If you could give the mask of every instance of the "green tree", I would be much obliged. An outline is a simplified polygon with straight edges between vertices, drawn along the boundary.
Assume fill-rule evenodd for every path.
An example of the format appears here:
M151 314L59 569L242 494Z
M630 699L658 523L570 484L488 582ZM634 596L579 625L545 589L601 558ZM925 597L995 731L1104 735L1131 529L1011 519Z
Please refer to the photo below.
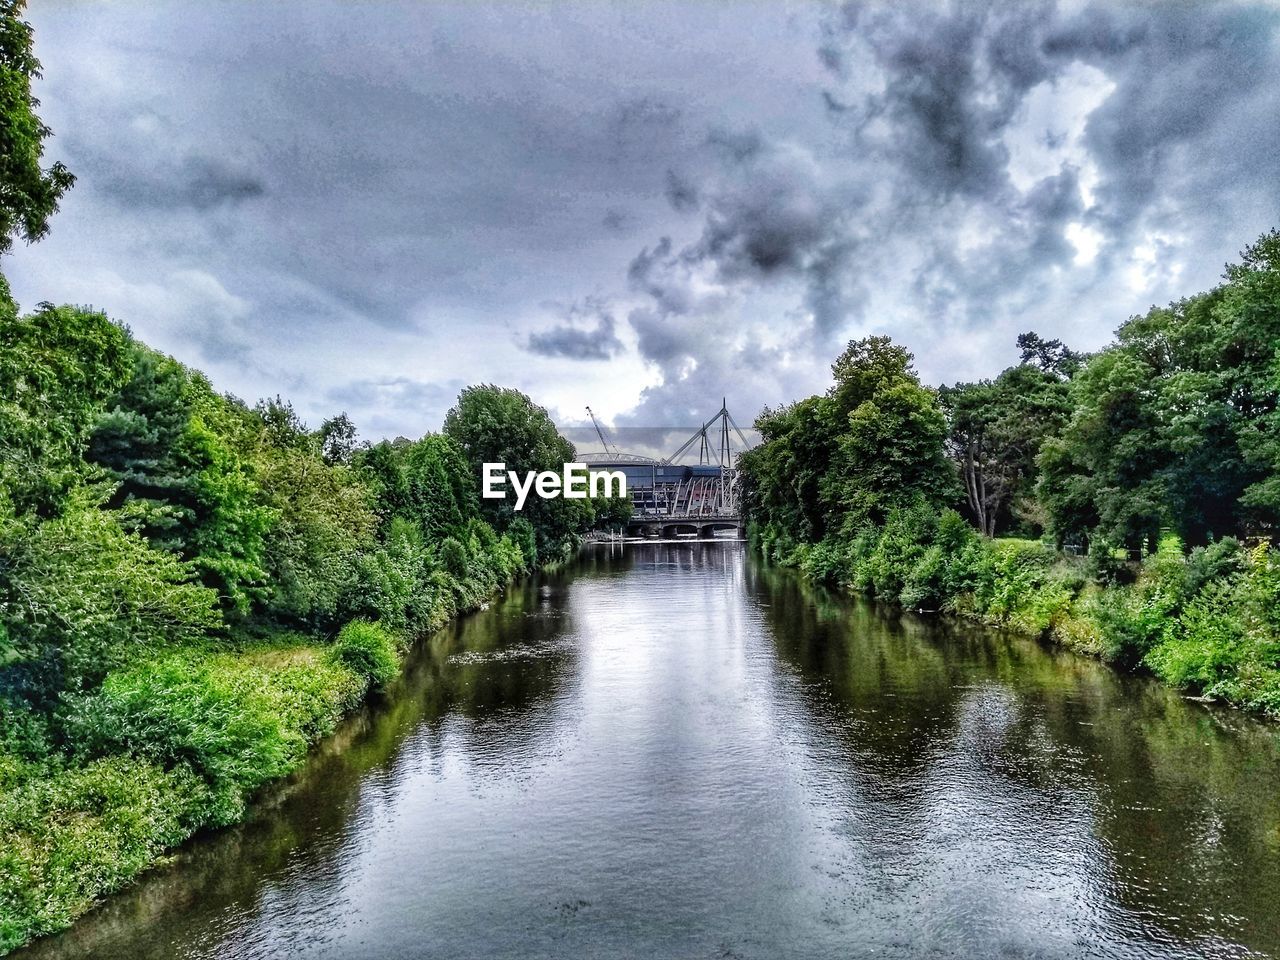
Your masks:
M1022 364L1033 366L1057 379L1068 379L1073 376L1087 359L1086 355L1069 349L1058 339L1045 339L1033 331L1018 335L1016 342L1021 354Z
M117 392L95 428L87 455L119 484L110 505L120 508L126 525L144 534L153 544L191 562L205 583L218 590L229 607L246 614L253 600L265 598L264 537L274 518L255 479L251 454L266 437L285 444L300 442L290 430L291 407L274 408L268 420L215 393L205 378L139 344L130 352L134 367L127 383Z
M255 474L266 507L272 511L273 523L264 537L262 564L270 590L264 609L274 619L325 629L332 625L356 588L360 555L372 547L377 522L371 490L349 466L326 464L316 448L289 444L282 448L265 445L255 462Z
M848 536L866 523L882 523L891 510L918 502L940 505L951 502L957 494L955 471L943 452L947 428L936 394L921 385L911 365L912 355L882 336L852 342L833 366L836 383L830 394L838 413L843 413L847 424L839 434L833 464L820 485L823 499L829 506L828 525L834 528L834 515L840 516L840 527Z
M518 390L482 385L463 389L456 406L447 413L443 432L459 444L470 467L469 489L478 491L483 462L500 462L523 475L527 471L561 471L565 463L573 462L576 455L573 445L561 437L547 412ZM567 557L579 534L589 527L594 512L586 500L546 499L530 496L519 514L514 510L514 498L479 500L480 515L499 531L506 531L517 516L523 516L532 524L537 535L539 555L546 559Z
M403 499L402 514L415 521L430 541L438 541L460 530L469 519L478 515L476 495L477 474L472 472L461 447L452 437L442 434L428 434L418 441L405 447L403 453Z
M808 398L775 410L765 409L754 422L763 442L742 454L738 463L744 509L759 523L771 526L805 542L819 542L827 532L828 510L821 495L824 480L837 443L838 427L833 400L824 396Z
M130 374L126 333L100 312L44 304L34 313L21 318L5 289L0 289L0 490L7 493L18 513L28 509L51 511L82 469L81 456L93 426L108 399L126 382Z
M1117 330L1116 344L1090 358L1071 383L1072 415L1061 434L1044 442L1040 463L1043 475L1039 489L1059 540L1099 540L1131 549L1154 549L1162 527L1170 527L1192 546L1245 530L1249 517L1241 499L1246 489L1266 479L1266 464L1249 458L1252 442L1275 407L1275 393L1267 387L1267 361L1275 355L1276 320L1242 307L1230 284L1132 318Z
M178 461L190 470L193 477L192 523L184 536L185 553L206 584L215 587L227 605L241 614L247 614L253 602L265 598L266 572L264 567L265 537L274 520L274 513L262 503L262 495L251 464L236 455L227 442L197 417L191 420L179 445Z
M1274 537L1280 525L1280 230L1272 230L1242 252L1240 263L1226 266L1227 283L1218 312L1221 323L1216 345L1223 358L1228 377L1227 390L1232 408L1238 410L1245 425L1239 432L1239 445L1251 473L1242 497L1245 525Z
M1037 458L1044 439L1058 434L1071 414L1071 403L1068 383L1062 376L1028 360L1003 372L996 379L939 388L939 399L948 420L948 452L958 468L970 513L978 529L990 537L1020 521L1037 536L1046 519L1033 493L1038 477Z
M127 509L126 525L144 534L154 545L179 554L185 549L184 532L191 522L191 503L194 498L194 476L178 459L179 446L192 416L187 370L175 360L131 340L130 345L131 372L129 379L99 418L92 433L85 458L102 467L117 484L109 506Z
M0 253L9 252L15 235L30 243L40 239L48 232L48 222L64 193L73 185L75 178L60 161L45 169L41 165L45 141L52 133L36 114L39 101L32 95L31 82L40 77L40 65L32 50L32 29L20 16L25 6L25 0L0 0Z
M891 510L920 502L937 505L950 502L957 494L955 472L943 453L946 424L935 394L919 384L910 353L884 336L851 341L832 367L834 383L824 396L812 397L777 410L765 410L755 422L763 443L739 458L745 509L752 520L792 543L815 543L835 534L850 538L863 525L883 522Z
M5 537L0 583L0 637L7 637L8 652L0 650L0 663L8 662L0 687L43 696L65 688L81 688L96 682L111 668L134 657L197 638L221 626L212 591L191 583L192 571L183 561L150 547L141 537L124 532L114 511L104 510L93 489L79 488L69 499L59 517L21 530L21 536Z
M344 412L323 422L319 431L322 455L326 463L333 465L350 463L356 450L357 429L351 419Z

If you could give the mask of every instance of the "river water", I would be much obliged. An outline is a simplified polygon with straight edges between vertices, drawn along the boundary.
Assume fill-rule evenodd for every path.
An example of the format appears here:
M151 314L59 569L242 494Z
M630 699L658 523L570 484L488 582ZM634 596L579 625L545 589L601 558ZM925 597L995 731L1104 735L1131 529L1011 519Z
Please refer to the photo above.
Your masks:
M1274 728L1182 700L1169 690L1020 638L908 616L810 589L785 572L762 569L738 543L596 547L571 570L531 581L428 641L388 696L354 719L291 782L263 800L250 823L187 844L176 858L71 928L19 956L34 958L323 958L1228 957L1280 954L1280 761Z

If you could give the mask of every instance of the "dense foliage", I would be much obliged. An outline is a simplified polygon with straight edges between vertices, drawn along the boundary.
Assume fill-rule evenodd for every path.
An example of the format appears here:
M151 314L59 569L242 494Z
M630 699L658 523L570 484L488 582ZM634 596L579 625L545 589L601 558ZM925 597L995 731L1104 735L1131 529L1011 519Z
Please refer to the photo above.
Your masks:
M825 394L762 413L757 422L764 442L740 460L753 541L769 558L801 567L809 576L920 610L953 612L1057 639L1127 667L1146 669L1192 692L1280 716L1280 560L1275 553L1280 507L1280 232L1272 231L1243 252L1216 289L1134 317L1119 328L1114 344L1088 357L1029 332L1018 339L1023 361L991 380L926 390L912 372L910 355L884 338L855 341L833 365L834 383Z
M598 514L613 518L619 507L594 501L532 501L520 515L479 498L480 461L503 457L516 469L557 469L575 456L542 409L518 392L483 386L464 391L442 434L358 446L351 420L340 414L311 431L279 396L251 407L215 391L204 376L147 347L99 311L44 305L22 316L5 291L0 298L0 824L7 840L0 861L0 951L64 924L195 829L234 822L255 790L297 767L309 746L370 690L393 683L410 639L475 606L537 564L565 558Z
M536 564L564 559L598 514L612 519L620 508L608 502L533 499L521 514L479 498L481 461L504 458L515 469L558 469L575 455L542 409L516 391L485 386L464 390L442 433L361 446L344 414L311 431L279 396L251 407L215 391L204 376L147 347L99 311L44 305L24 316L6 295L0 299L0 783L0 820L6 834L0 902L0 950L59 927L195 829L233 822L256 789L296 767L312 744L370 690L393 683L410 639L469 609Z
M15 234L31 243L47 234L49 219L56 210L61 196L74 184L74 177L62 163L56 162L47 169L41 167L45 139L52 133L34 112L40 103L31 95L31 80L40 76L40 64L33 54L31 26L19 18L25 6L25 0L0 0L0 254L9 251Z

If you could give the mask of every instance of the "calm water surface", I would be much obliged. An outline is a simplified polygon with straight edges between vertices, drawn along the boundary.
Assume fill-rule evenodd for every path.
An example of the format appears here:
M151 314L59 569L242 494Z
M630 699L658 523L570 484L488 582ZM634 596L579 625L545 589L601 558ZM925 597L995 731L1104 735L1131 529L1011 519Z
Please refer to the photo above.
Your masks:
M1212 957L1280 955L1280 762L1274 729L1183 701L1165 689L1020 639L903 616L811 591L784 573L760 569L737 544L600 547L570 572L538 580L429 640L388 698L354 720L286 787L264 799L252 823L190 843L175 859L62 935L19 956L35 958L300 958Z

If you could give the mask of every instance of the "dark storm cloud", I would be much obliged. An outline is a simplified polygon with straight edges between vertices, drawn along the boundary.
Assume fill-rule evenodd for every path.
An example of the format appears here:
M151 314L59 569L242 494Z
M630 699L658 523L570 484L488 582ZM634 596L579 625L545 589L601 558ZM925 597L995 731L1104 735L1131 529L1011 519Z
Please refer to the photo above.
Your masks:
M876 328L877 319L865 313L875 286L895 285L899 301L943 337L1015 320L1088 284L1111 283L1137 243L1177 256L1159 234L1216 232L1228 197L1241 185L1280 182L1280 62L1275 9L1234 4L1089 6L1073 11L1051 1L1028 4L845 4L823 23L814 53L831 78L818 103L842 146L835 155L756 129L710 128L706 151L715 161L697 190L704 213L700 238L679 246L666 238L635 256L628 273L632 288L651 297L652 307L632 313L641 351L673 385L699 354L699 343L668 328L671 317L709 324L722 343L728 333L714 315L779 283L795 286L803 314L790 316L791 353L827 350L831 334ZM1095 82L1109 86L1079 132L1051 126L1064 120L1048 114L1041 129L1029 128L1035 97L1051 96L1064 85L1084 88L1081 68L1096 70ZM1060 156L1051 168L1018 176L1020 139ZM736 349L742 363L760 346L748 339ZM1079 257L1095 266L1075 271Z
M1099 202L1089 216L1123 235L1154 201L1181 186L1163 179L1196 171L1178 169L1192 157L1175 155L1180 148L1192 147L1202 170L1207 160L1222 161L1210 174L1225 188L1248 162L1265 158L1273 173L1276 168L1276 125L1264 119L1280 102L1277 85L1276 8L1228 3L1178 4L1093 4L1071 13L1052 1L1033 4L967 4L926 11L869 4L846 4L828 43L844 42L872 58L884 80L883 90L868 94L854 110L854 145L893 161L904 204L918 198L943 202L956 195L1009 209L1022 201L1011 192L1007 135L1019 120L1033 87L1060 82L1071 67L1082 64L1097 68L1115 88L1088 121L1084 142L1100 173ZM1203 194L1177 197L1180 202L1203 203ZM1236 123L1248 117L1248 132ZM1056 134L1042 133L1051 144ZM843 77L843 59L835 72Z
M1280 218L1280 59L1276 7L1260 3L917 3L644 5L378 4L354 18L346 3L88 4L48 0L30 10L46 75L38 91L51 127L50 159L65 159L80 178L42 245L17 251L5 270L23 301L96 302L246 396L272 395L287 383L312 419L345 407L374 434L435 428L461 382L504 381L576 412L584 402L630 414L632 423L701 422L726 393L739 416L819 389L844 338L886 332L908 343L928 379L990 375L1015 358L1013 336L1031 326L1083 347L1096 346L1128 313L1214 283L1225 259ZM584 359L572 381L535 356ZM548 315L548 302L580 306Z
M717 130L708 138L708 147L724 164L716 176L703 186L705 215L699 238L677 250L669 237L636 255L629 268L631 287L650 295L659 314L666 316L697 314L722 309L737 287L791 281L799 285L819 340L839 327L860 300L859 282L848 265L859 244L859 231L851 222L867 195L860 185L831 179L813 154L791 145L771 143L755 129L738 132ZM641 336L641 351L649 360L662 360L647 347L652 339Z
M266 191L265 181L252 171L219 158L194 155L185 157L179 162L149 169L121 166L104 171L101 183L103 191L126 206L159 208L189 207L201 212L225 204L236 204L262 196Z
M534 353L549 357L561 357L577 360L607 360L621 352L624 346L617 336L615 317L602 302L589 298L581 304L575 305L566 312L568 322L530 334L527 340L527 349ZM582 320L589 320L591 325L583 327Z
M666 184L665 195L672 208L679 212L686 212L696 210L699 205L699 194L696 185L670 168L666 174Z

